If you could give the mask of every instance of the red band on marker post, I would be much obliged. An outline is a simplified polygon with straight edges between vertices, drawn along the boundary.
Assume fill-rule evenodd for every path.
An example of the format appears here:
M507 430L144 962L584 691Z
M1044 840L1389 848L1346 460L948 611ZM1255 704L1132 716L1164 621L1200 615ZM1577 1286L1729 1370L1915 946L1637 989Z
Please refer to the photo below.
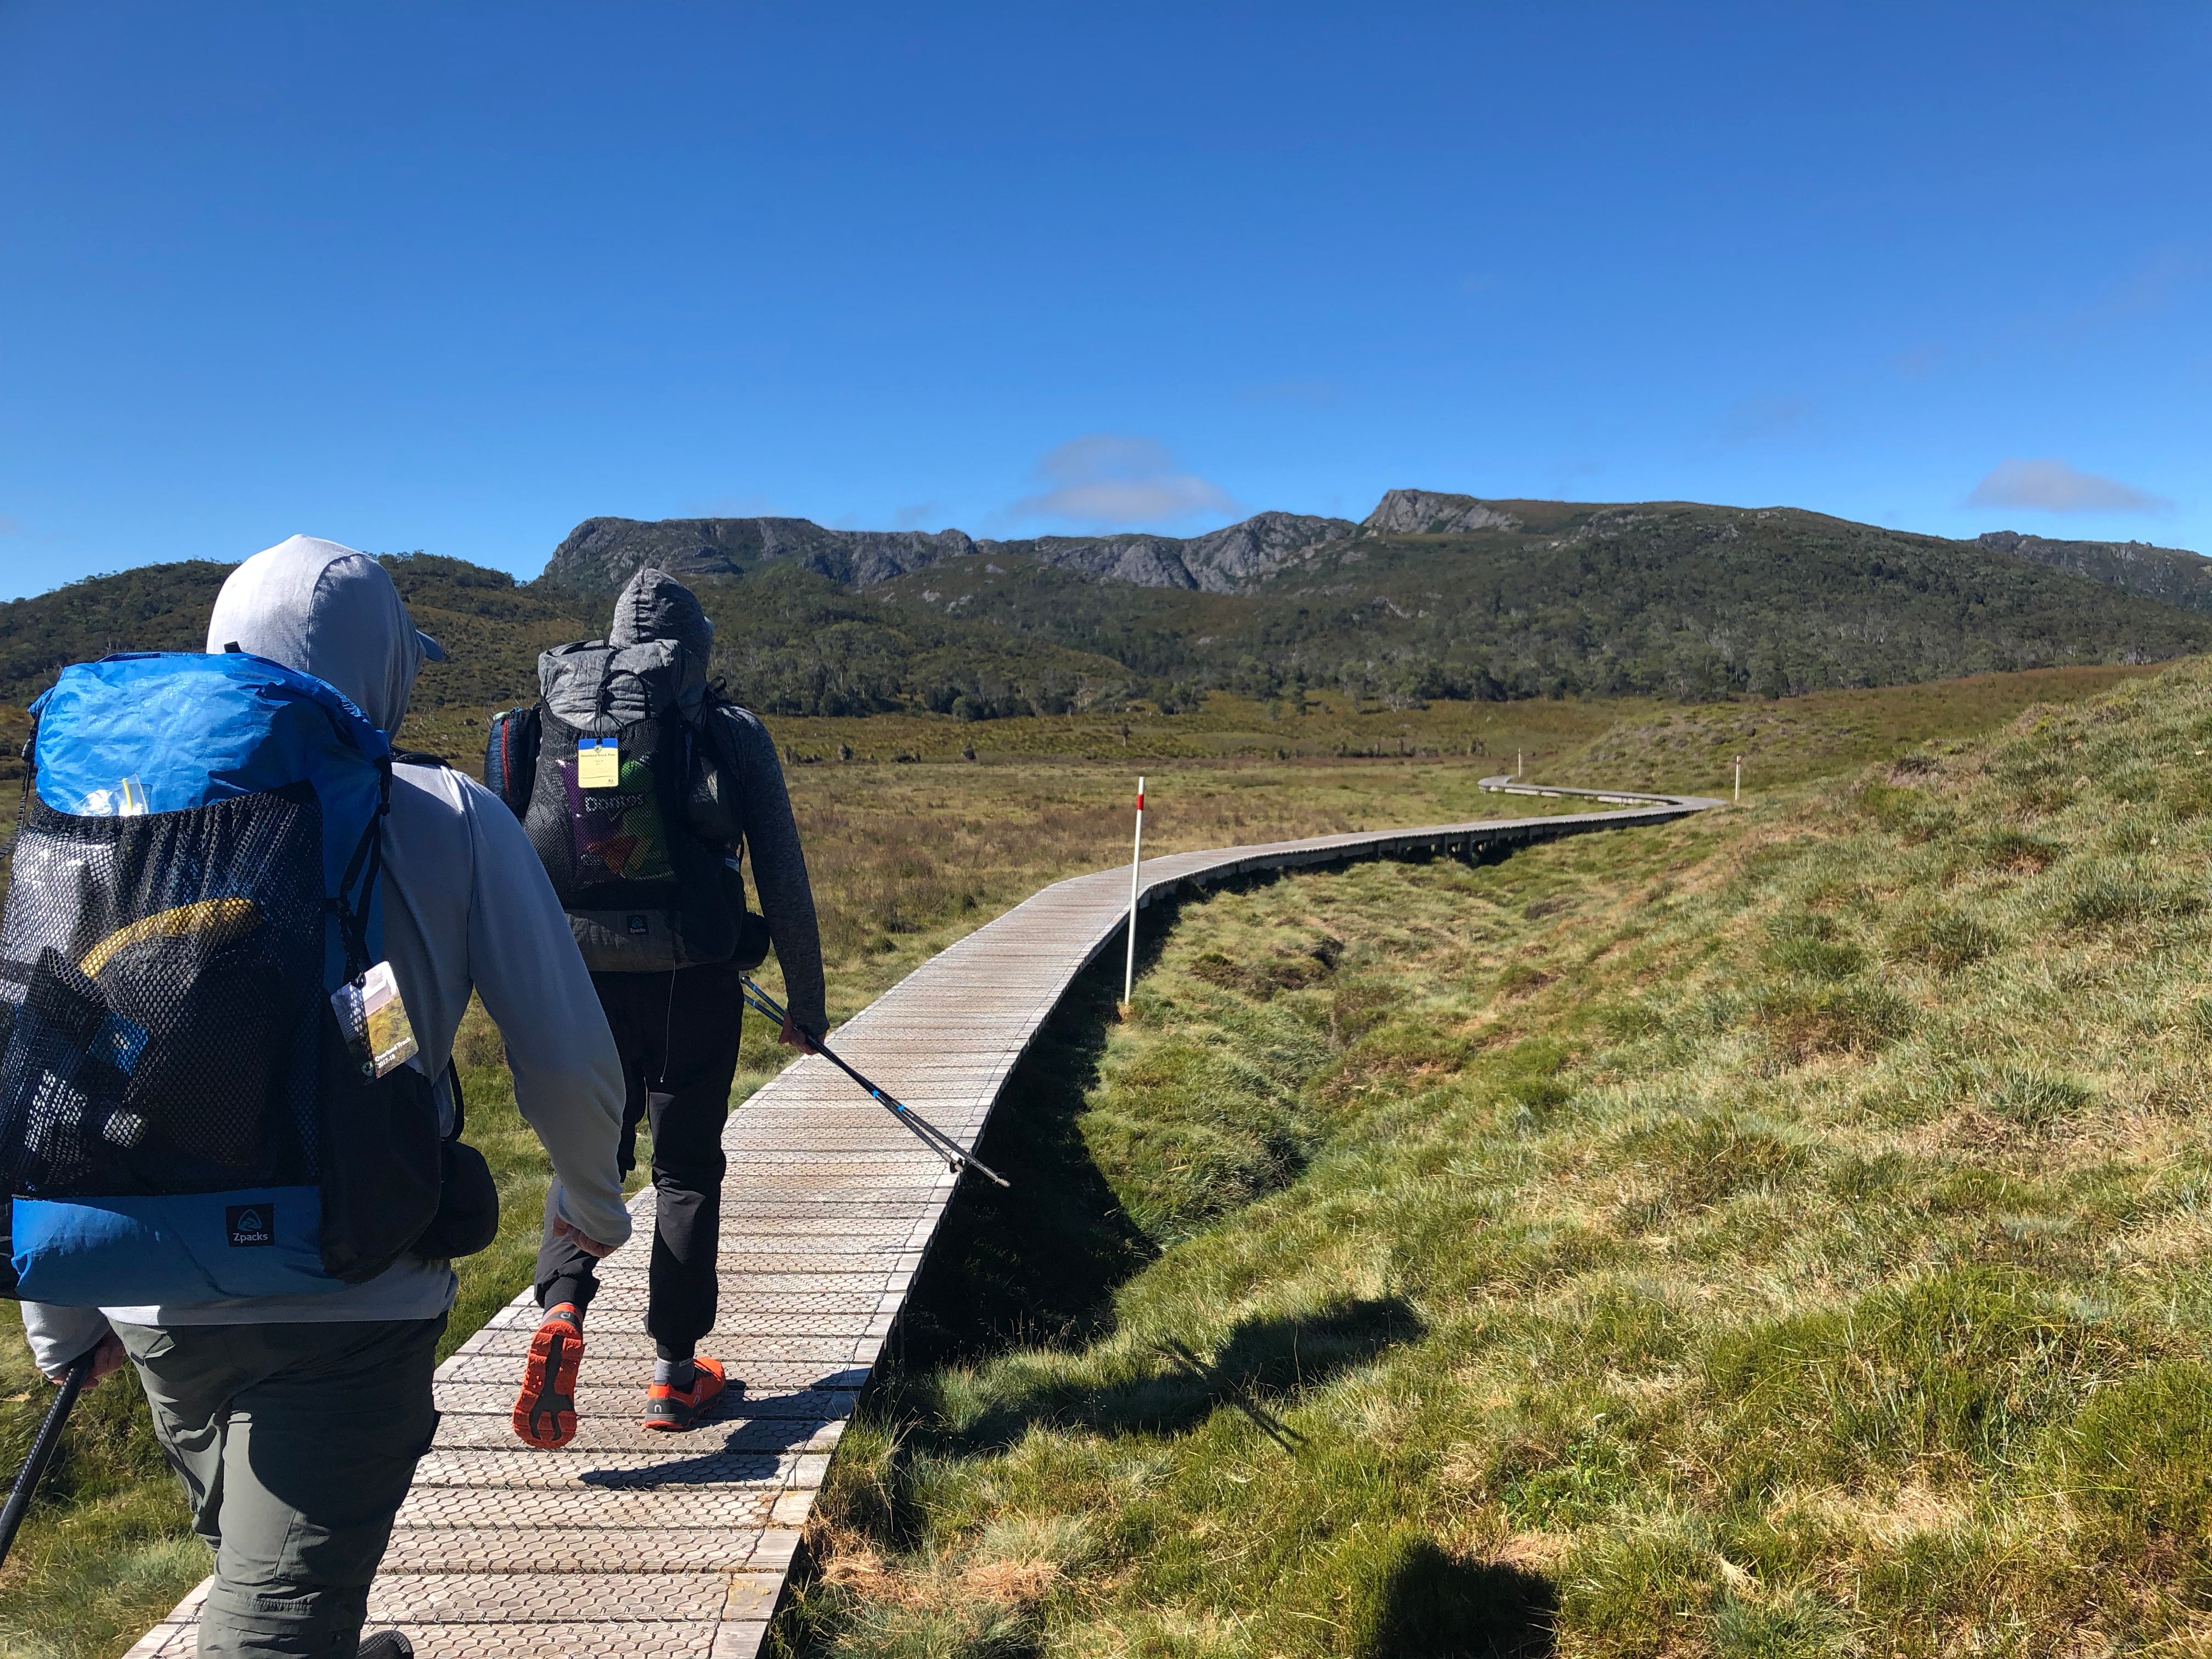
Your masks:
M1136 810L1141 811L1144 808L1144 795L1140 791L1136 799Z

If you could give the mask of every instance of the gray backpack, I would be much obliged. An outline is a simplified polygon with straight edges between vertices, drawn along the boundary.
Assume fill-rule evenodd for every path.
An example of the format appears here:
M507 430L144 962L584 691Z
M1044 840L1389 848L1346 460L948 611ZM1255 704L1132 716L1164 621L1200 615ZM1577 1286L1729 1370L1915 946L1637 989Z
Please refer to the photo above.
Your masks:
M764 954L766 930L746 915L738 865L744 826L733 769L714 740L711 700L696 725L683 711L684 647L669 639L618 647L586 640L541 653L538 704L495 716L487 739L486 782L518 814L565 908L587 967L596 972L657 971L715 962L756 967Z

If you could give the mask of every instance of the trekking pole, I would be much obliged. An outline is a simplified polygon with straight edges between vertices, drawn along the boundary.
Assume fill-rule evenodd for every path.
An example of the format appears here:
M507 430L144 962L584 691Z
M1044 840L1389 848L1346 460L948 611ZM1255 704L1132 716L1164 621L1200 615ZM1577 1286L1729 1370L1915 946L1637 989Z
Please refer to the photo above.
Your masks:
M844 1073L957 1171L970 1166L1002 1188L1009 1188L1011 1183L899 1100L879 1087L820 1042L811 1041L812 1049ZM762 1014L781 1024L789 1024L786 1011L747 976L739 975L745 999Z
M42 1423L0 1516L0 1562L3 1564L23 1521L31 1499L59 1442L64 1424L93 1367L97 1345L70 1364L52 1404Z

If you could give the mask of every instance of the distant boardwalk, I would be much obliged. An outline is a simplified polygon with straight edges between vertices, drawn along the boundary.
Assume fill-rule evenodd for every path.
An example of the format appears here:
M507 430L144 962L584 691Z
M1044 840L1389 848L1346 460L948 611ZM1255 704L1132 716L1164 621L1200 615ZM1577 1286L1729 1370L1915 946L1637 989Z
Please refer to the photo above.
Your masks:
M701 1344L745 1382L712 1420L683 1436L647 1433L635 1422L653 1346L633 1317L644 1308L652 1189L636 1200L637 1233L604 1265L578 1395L580 1432L562 1451L531 1451L514 1440L508 1418L523 1354L540 1315L526 1291L459 1350L438 1372L439 1431L404 1508L370 1605L370 1626L403 1626L424 1659L748 1659L759 1649L832 1450L897 1316L954 1188L946 1167L823 1060L800 1059L733 1113L727 1132L720 1323ZM1055 883L922 965L836 1034L838 1051L963 1143L973 1146L1009 1074L1077 975L1118 936L1129 900L1126 867ZM1590 795L1618 810L1346 835L1153 858L1142 865L1142 898L1251 873L1380 857L1478 851L1678 817L1721 804L1707 799L1547 789L1493 777L1485 786L1526 793ZM191 1654L198 1591L131 1650L131 1657Z

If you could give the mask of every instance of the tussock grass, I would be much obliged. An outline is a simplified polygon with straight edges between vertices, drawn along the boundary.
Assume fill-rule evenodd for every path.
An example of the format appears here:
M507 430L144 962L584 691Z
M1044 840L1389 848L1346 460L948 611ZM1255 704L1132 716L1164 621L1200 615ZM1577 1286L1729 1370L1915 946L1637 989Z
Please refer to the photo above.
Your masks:
M993 1132L1018 1194L966 1196L921 1289L902 1363L873 1389L824 1492L811 1579L776 1631L787 1653L1801 1655L2196 1651L2212 1575L2212 1146L2203 1047L2210 1036L2212 672L2192 664L2071 709L2034 708L1982 744L1940 744L1735 815L1529 849L1495 866L1365 865L1220 891L1161 924L1130 1021L1116 1024L1091 987L1017 1080ZM971 1588L1011 1528L1035 1543L1026 1596L996 1602Z
M1981 750L1946 746L2042 697L2079 698L2117 676L2085 669L1673 712L1649 704L1539 703L1357 714L1321 698L1305 718L1223 697L1172 720L779 722L797 805L817 868L839 1017L1043 882L1124 857L1129 773L1154 773L1146 846L1157 851L1576 805L1480 796L1474 782L1512 754L1599 782L1713 787L1744 748L1757 806L1724 823L1575 842L1486 868L1376 866L1266 885L1186 908L1125 1028L1102 981L1041 1046L996 1129L1024 1182L951 1218L944 1292L908 1322L908 1372L837 1460L824 1571L787 1636L859 1652L1449 1652L1454 1630L1484 1651L1540 1650L1556 1613L1571 1648L1607 1605L1658 1641L1739 1652L1814 1652L1844 1630L1839 1573L1917 1595L1921 1557L1857 1556L1865 1539L1924 1540L1959 1604L2020 1589L1991 1563L2045 1560L2036 1533L1914 1465L1893 1491L1826 1486L1769 1505L1797 1553L1762 1570L1679 1473L1701 1465L1680 1425L1713 1321L1790 1308L1829 1282L1856 1294L1978 1253L2036 1270L2124 1248L2128 1302L2203 1319L2191 1273L2212 1233L2212 1178L2188 1152L2194 1047L2212 1037L2212 986L2194 982L2189 884L2212 791L2183 758L2212 726L2193 688L2179 736L2142 748L2141 709L2043 714ZM117 1653L208 1570L127 1376L87 1400L0 1583L0 1654L64 1659ZM505 1217L496 1245L465 1265L448 1347L527 1281L546 1170L514 1106L497 1035L475 1010L458 1043L475 1139L500 1174ZM2099 1438L2021 1452L2059 1494L2124 1452L2185 1493L2189 1443L2130 1434L2126 1404ZM18 1458L46 1401L17 1335L0 1336L0 1455ZM2171 1514L2063 1496L2061 1512L2170 1553ZM482 726L459 708L428 711L406 739L472 768ZM1876 795L1770 797L1771 785L1863 761ZM749 1022L740 1098L785 1057ZM13 743L0 763L0 820L15 812ZM1692 1564L1655 1588L1651 1562Z

